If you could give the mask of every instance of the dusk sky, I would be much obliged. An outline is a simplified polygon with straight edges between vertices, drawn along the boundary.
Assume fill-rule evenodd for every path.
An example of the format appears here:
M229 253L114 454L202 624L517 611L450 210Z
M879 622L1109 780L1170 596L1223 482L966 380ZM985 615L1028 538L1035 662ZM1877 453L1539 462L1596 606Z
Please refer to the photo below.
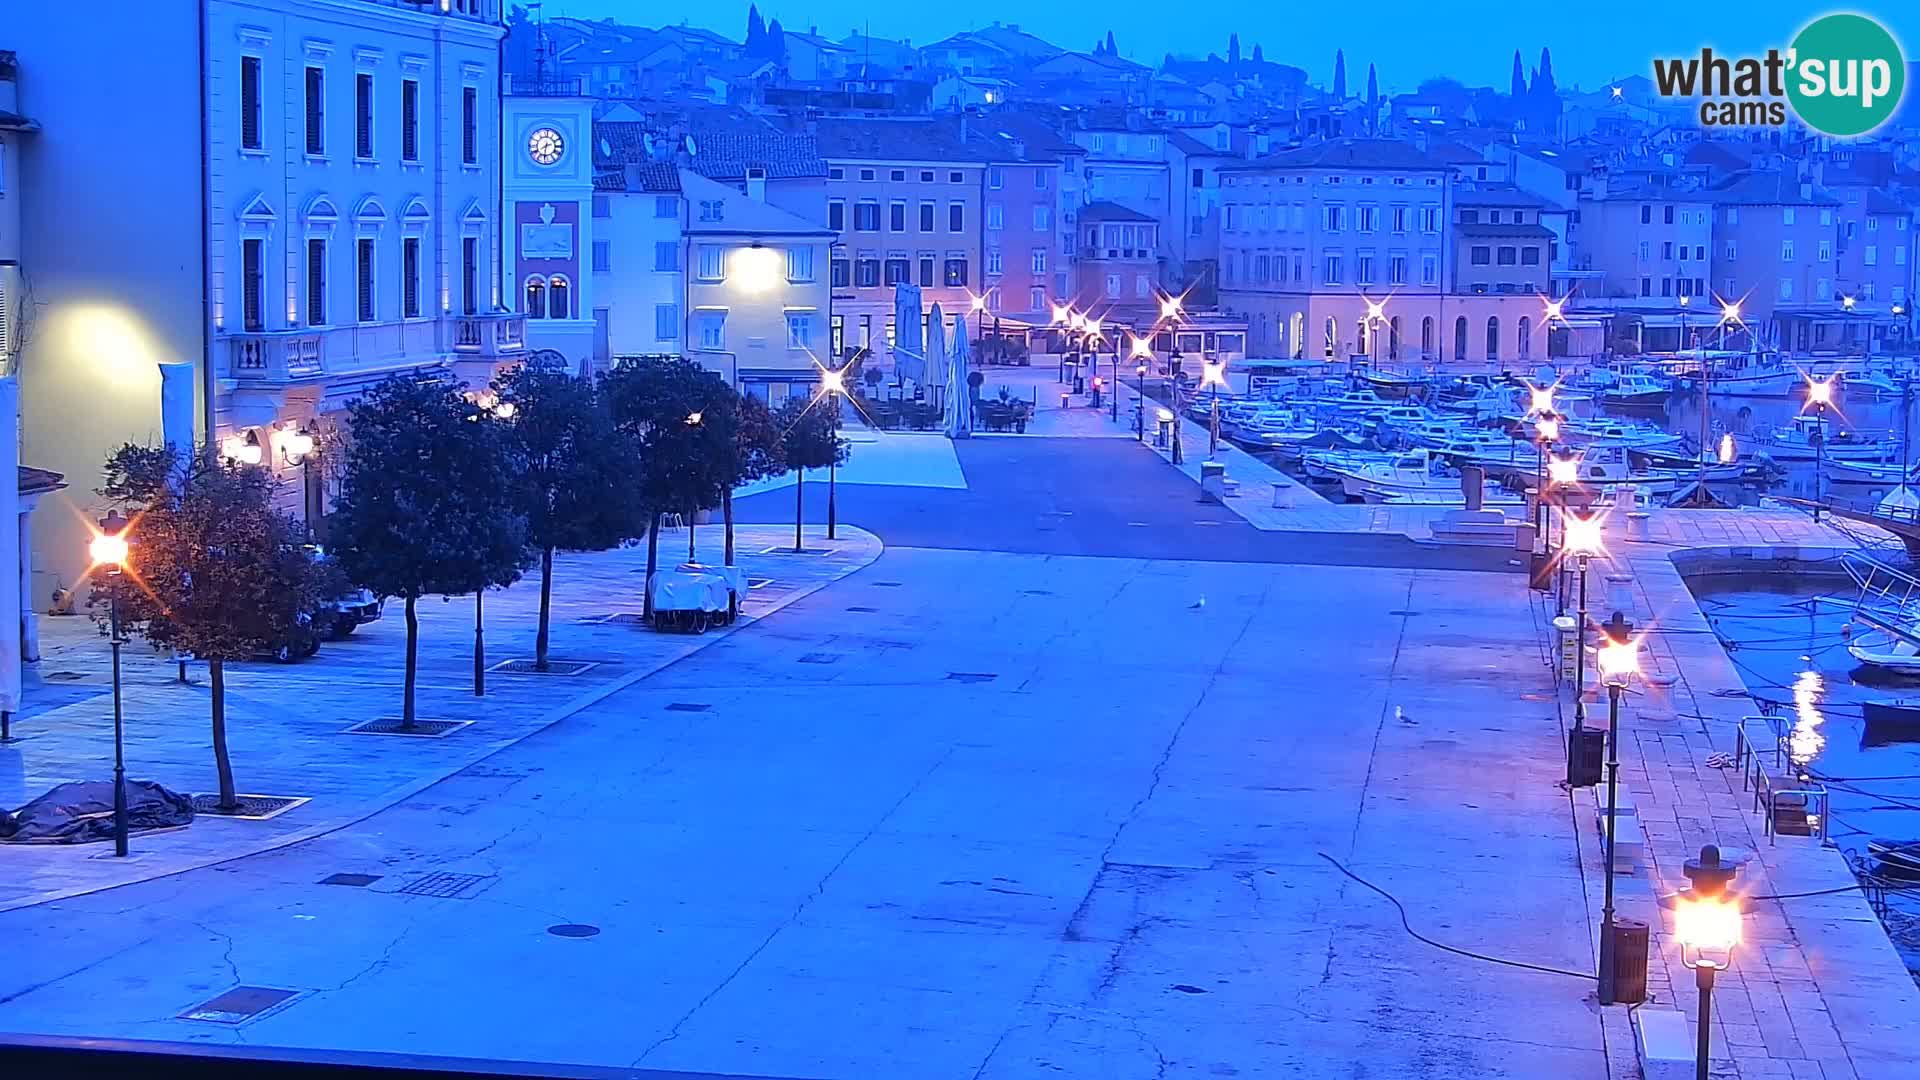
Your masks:
M1812 16L1830 10L1854 10L1877 16L1899 36L1911 61L1920 38L1920 9L1912 4L1813 5L1801 0L1752 0L1736 5L1685 5L1666 0L1607 0L1603 3L1533 5L1436 3L1431 0L1375 0L1357 5L1172 5L1124 0L1098 5L977 0L967 6L971 19L855 0L770 0L760 4L762 14L796 30L812 26L837 41L856 28L925 45L960 31L1000 21L1014 23L1063 47L1085 50L1111 29L1122 54L1144 63L1157 63L1167 51L1183 54L1225 53L1229 31L1238 31L1245 51L1262 43L1267 58L1304 67L1317 82L1329 81L1335 48L1345 48L1350 79L1363 84L1368 63L1378 64L1383 91L1409 90L1429 76L1447 74L1471 85L1507 86L1514 48L1534 64L1543 45L1552 50L1557 84L1591 87L1621 75L1648 72L1652 57L1697 52L1702 45L1744 53L1784 44ZM743 37L748 0L547 0L546 14L607 17L653 26L683 21Z

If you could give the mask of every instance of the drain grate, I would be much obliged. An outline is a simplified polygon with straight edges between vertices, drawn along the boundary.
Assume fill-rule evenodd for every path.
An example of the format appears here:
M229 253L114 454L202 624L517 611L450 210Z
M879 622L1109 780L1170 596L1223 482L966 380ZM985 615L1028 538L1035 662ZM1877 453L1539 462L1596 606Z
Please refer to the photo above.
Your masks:
M1388 615L1399 616L1415 616L1422 613L1418 611L1402 609L1388 611Z
M255 1018L284 1004L297 995L299 991L266 987L238 986L180 1014L180 1018L221 1024L236 1025Z
M577 676L597 666L596 662L549 660L547 668L543 670L536 666L536 661L531 659L514 659L500 662L487 669L491 673L542 676Z
M991 673L951 672L945 677L949 680L965 683L980 683L995 680L998 674Z
M878 613L879 609L871 606L848 606L845 610L851 613Z
M352 725L344 730L348 733L427 738L442 738L469 725L473 721L455 720L416 719L413 728L404 728L400 717L383 717Z
M802 655L799 659L799 663L818 664L830 664L835 663L840 659L842 654L827 652L813 652Z
M191 797L195 813L244 820L269 820L310 801L310 797L284 797L254 794L236 794L237 807L230 810L223 809L219 806L220 798L218 794L196 794Z
M354 887L364 887L381 879L383 875L374 875L342 872L333 874L320 880L318 884Z
M707 703L674 702L667 705L666 709L670 711L693 712L704 712L710 709L711 705Z
M581 939L596 936L601 932L598 927L588 924L559 924L548 928L547 932L552 935L567 938Z
M468 898L493 880L491 876L438 871L430 873L407 884L397 891L403 894L447 898Z

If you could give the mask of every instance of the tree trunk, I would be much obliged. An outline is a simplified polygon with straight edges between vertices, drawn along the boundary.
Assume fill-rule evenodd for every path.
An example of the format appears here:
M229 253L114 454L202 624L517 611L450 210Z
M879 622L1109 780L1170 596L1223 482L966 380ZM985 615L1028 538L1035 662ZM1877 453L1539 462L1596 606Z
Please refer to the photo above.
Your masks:
M538 625L537 629L535 666L537 671L546 672L549 666L549 638L553 547L547 546L542 549L542 573Z
M722 502L724 525L724 565L731 567L735 562L734 540L734 525L732 489L730 484L722 492Z
M804 469L796 470L796 517L794 550L797 555L803 551L802 532L802 527L804 516Z
M697 510L689 510L687 515L688 541L688 563L697 563L695 538L695 530Z
M239 808L231 767L226 733L225 712L224 664L221 659L210 659L208 663L211 695L212 741L218 778L219 810L231 812Z
M653 614L653 605L651 583L657 567L658 537L662 516L657 510L651 516L648 532L648 553L643 600L643 621L651 621Z
M409 730L415 728L415 691L417 668L418 623L414 597L410 596L405 599L404 610L407 635L403 692L403 705L402 728Z

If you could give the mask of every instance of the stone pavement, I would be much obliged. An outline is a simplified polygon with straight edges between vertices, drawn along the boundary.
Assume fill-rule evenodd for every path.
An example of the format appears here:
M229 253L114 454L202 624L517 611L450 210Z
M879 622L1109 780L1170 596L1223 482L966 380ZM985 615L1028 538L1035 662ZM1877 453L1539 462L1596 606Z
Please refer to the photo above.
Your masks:
M809 555L792 555L793 527L759 526L737 528L736 561L755 582L736 626L697 635L656 632L632 620L641 607L646 546L555 556L551 656L594 665L578 675L488 674L486 697L472 695L472 599L421 600L417 716L472 722L442 739L354 734L343 729L360 721L399 715L406 629L400 603L390 601L382 618L298 664L251 663L227 665L229 751L240 792L312 799L264 822L202 815L186 829L134 835L128 858L114 858L110 845L0 845L0 911L175 873L325 834L385 808L735 632L755 633L758 620L877 559L882 545L872 534L843 525L832 543L817 526L806 531ZM42 619L43 657L12 743L0 746L0 806L14 808L66 780L111 778L112 748L109 648L90 618ZM176 682L176 667L137 640L124 647L125 749L129 779L151 779L183 792L215 791L204 666L190 667L191 684ZM488 665L532 656L539 592L537 570L517 585L487 595L486 614ZM695 530L701 559L722 562L723 529L717 523ZM686 530L664 530L660 564L673 566L686 556Z

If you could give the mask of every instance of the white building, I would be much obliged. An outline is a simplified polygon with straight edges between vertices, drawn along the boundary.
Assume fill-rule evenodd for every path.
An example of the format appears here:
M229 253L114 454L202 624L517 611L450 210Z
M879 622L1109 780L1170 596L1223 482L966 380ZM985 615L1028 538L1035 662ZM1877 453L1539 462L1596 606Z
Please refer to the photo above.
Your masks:
M593 263L596 302L604 312L610 356L681 354L686 346L682 313L684 278L683 222L686 217L678 167L665 161L625 164L603 171L595 177Z
M364 388L396 372L453 371L476 385L522 350L520 320L503 312L498 293L500 0L200 0L199 4L118 5L111 17L82 18L56 4L19 4L6 28L20 60L22 105L52 134L24 144L19 170L34 198L23 216L21 277L34 309L20 352L25 459L66 474L81 512L36 515L36 597L73 582L84 565L84 524L103 457L122 441L213 441L229 454L265 462L283 477L287 508L320 509L328 469L291 456L299 430L321 435ZM162 424L162 364L173 404ZM137 107L120 96L137 86Z

